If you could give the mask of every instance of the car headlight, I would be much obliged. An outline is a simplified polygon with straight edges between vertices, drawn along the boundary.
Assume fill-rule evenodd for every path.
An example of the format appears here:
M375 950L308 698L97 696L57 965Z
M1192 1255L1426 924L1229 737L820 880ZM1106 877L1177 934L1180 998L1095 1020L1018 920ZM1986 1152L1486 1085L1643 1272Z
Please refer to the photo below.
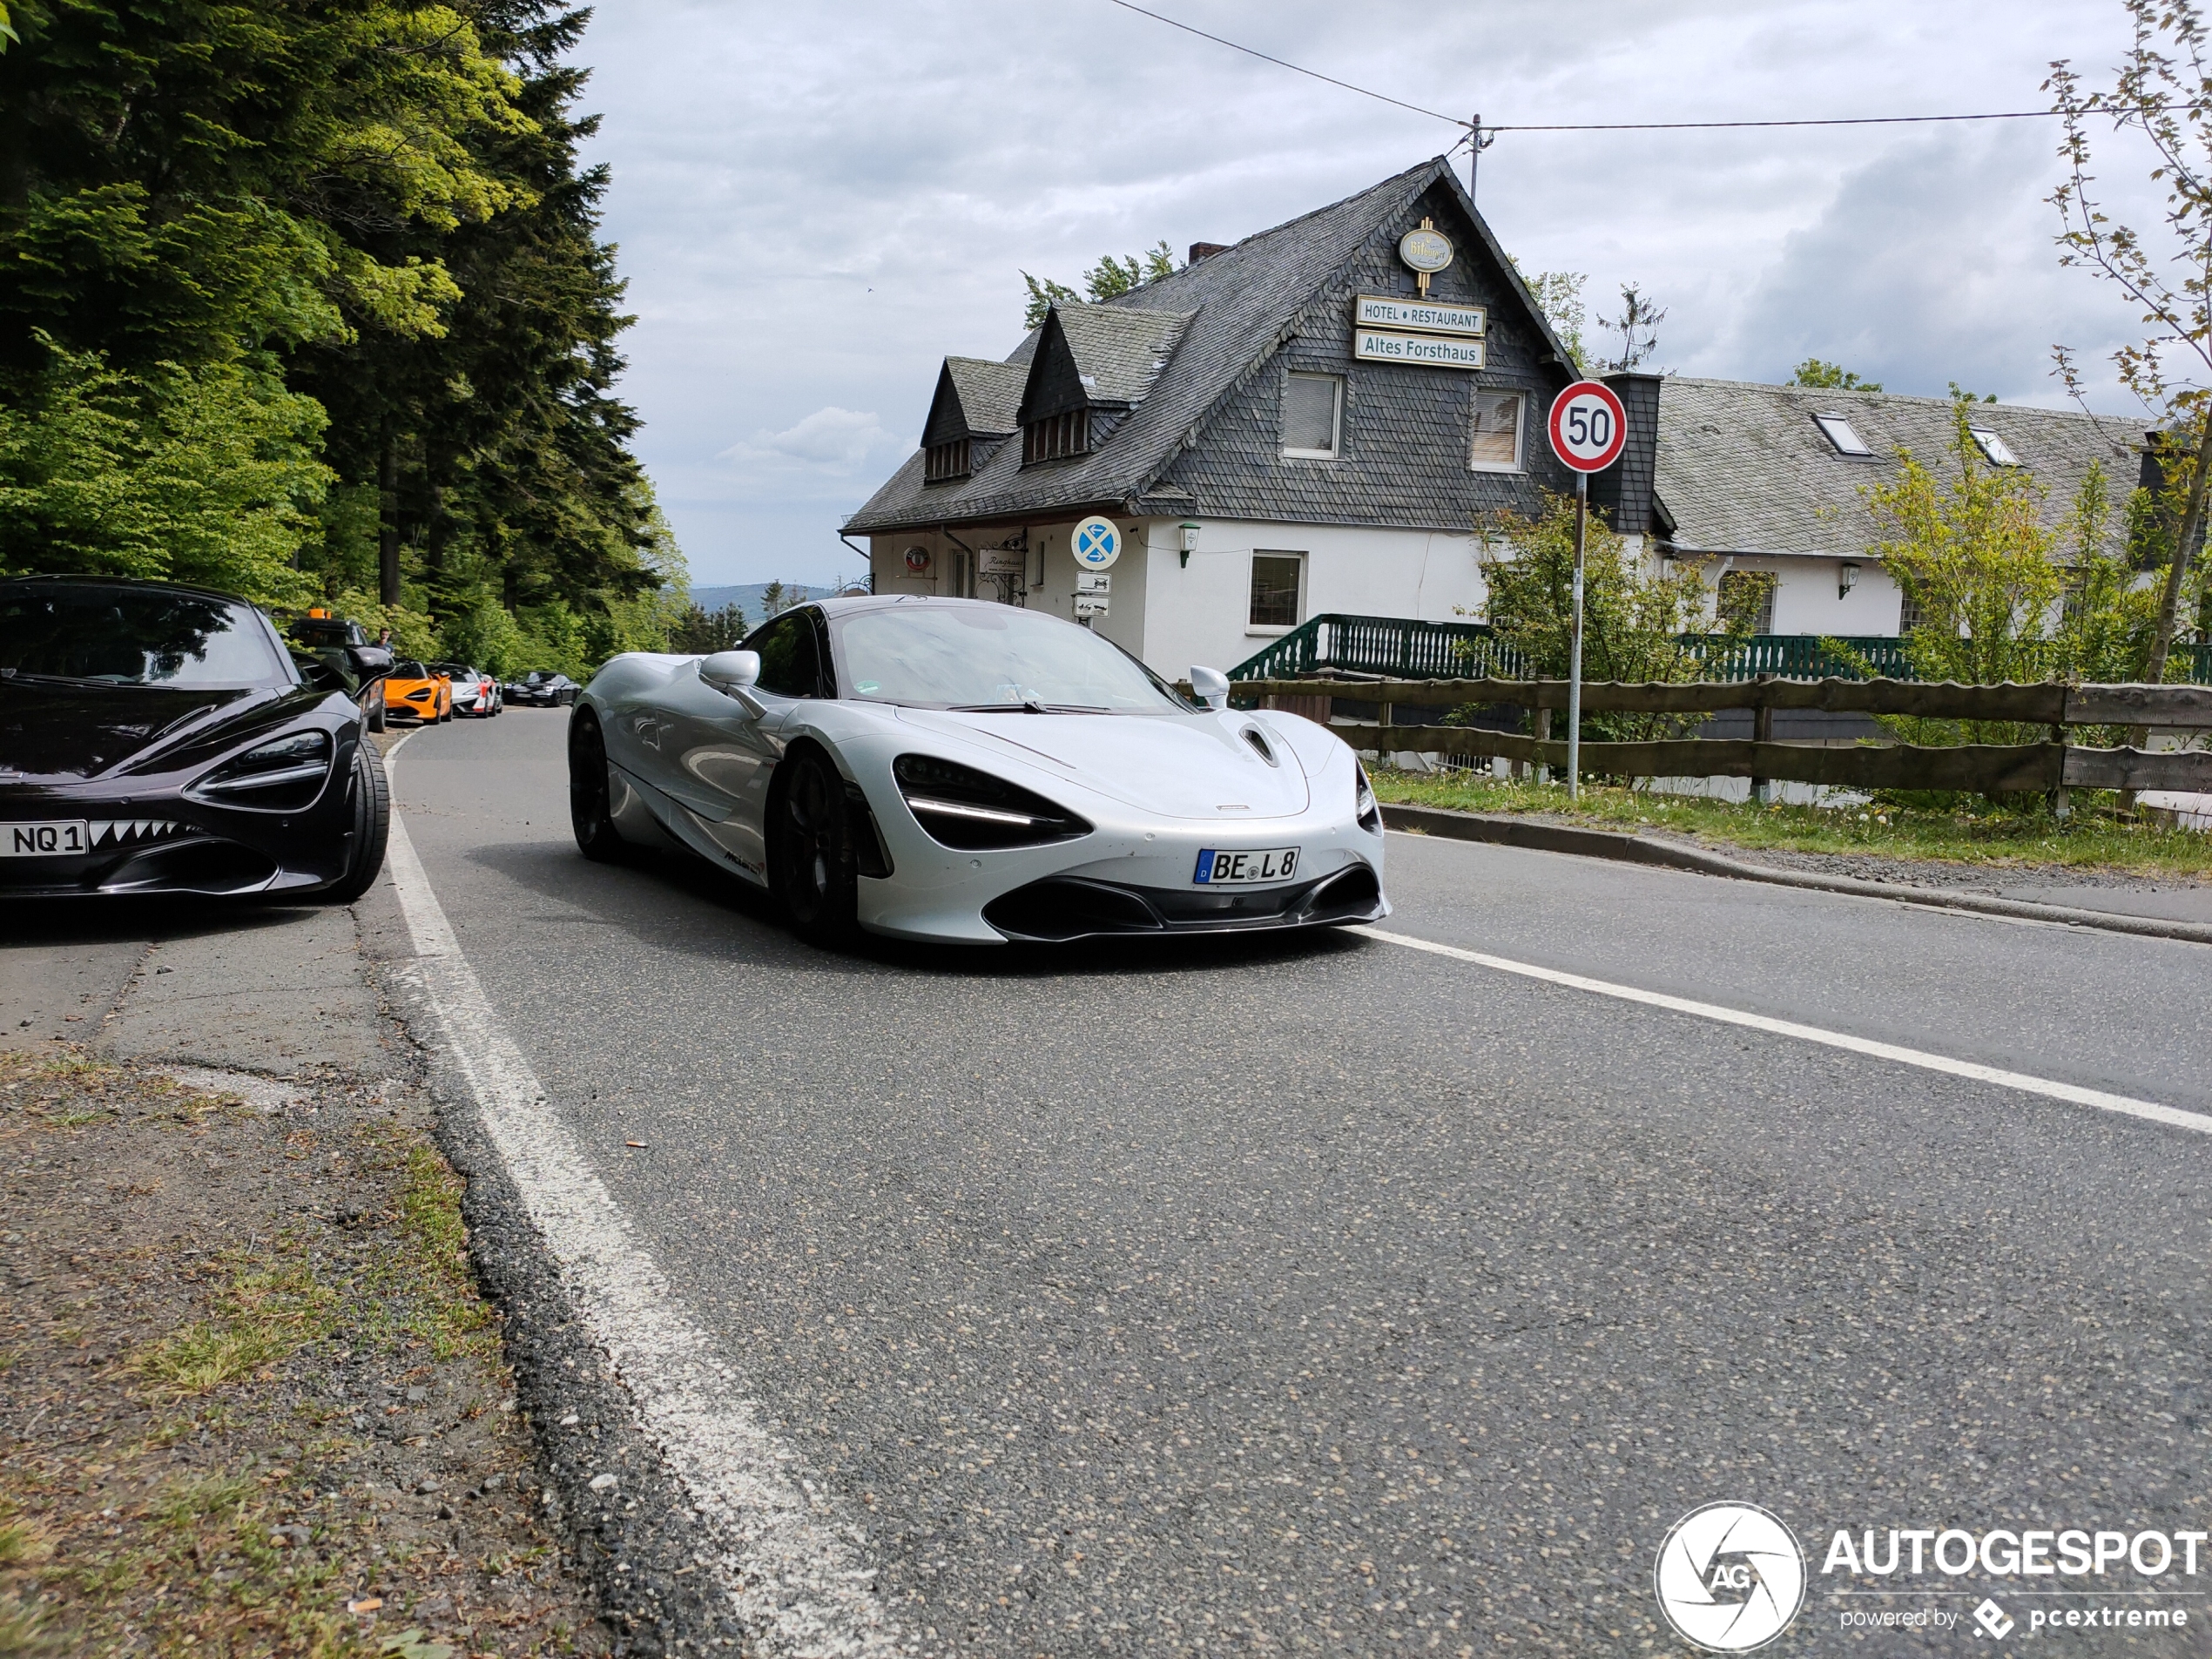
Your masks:
M219 765L191 786L185 792L217 804L274 811L297 810L311 804L320 792L330 770L335 749L329 733L316 728L290 733L260 745Z
M1363 765L1355 762L1355 810L1357 820L1362 828L1372 833L1380 833L1384 826L1379 808Z
M995 849L1047 844L1088 835L1094 827L1090 823L1028 790L960 764L929 756L908 753L894 759L893 772L907 806L927 833L941 845L961 850Z

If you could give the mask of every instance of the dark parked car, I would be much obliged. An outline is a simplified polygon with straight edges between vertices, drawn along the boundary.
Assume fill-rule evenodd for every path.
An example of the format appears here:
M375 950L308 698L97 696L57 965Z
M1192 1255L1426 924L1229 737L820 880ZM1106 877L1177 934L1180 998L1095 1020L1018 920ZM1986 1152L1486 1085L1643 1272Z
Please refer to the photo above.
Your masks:
M380 678L393 664L394 654L389 647L371 643L359 623L333 616L319 607L293 620L290 629L293 653L305 666L310 660L327 668L364 711L368 731L381 732L386 729L386 713Z
M507 683L502 688L504 698L508 702L549 707L573 705L581 689L577 683L563 674L548 671L532 671L518 680Z
M0 897L164 893L207 894L290 894L347 903L364 892L383 863L389 812L387 782L361 711L338 670L312 658L297 663L271 620L251 604L221 592L158 583L80 577L0 580Z

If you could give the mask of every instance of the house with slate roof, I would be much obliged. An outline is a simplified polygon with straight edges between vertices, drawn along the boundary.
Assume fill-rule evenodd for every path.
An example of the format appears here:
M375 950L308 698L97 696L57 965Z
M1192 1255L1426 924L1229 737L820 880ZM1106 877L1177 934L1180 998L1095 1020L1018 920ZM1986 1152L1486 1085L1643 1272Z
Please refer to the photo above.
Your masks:
M1575 378L1568 354L1447 165L1440 157L1329 206L1212 253L1201 244L1188 266L1100 305L1061 304L1004 360L946 358L918 450L843 528L868 539L876 590L994 597L1073 617L1076 581L1069 532L1090 514L1110 517L1126 535L1099 630L1163 672L1236 664L1311 615L1343 610L1453 622L1482 600L1475 521L1494 509L1539 510L1539 488L1572 489L1540 435L1553 394ZM1366 328L1370 351L1427 341L1458 361L1379 361L1358 355L1356 312L1364 300L1410 307L1415 326ZM1401 238L1426 226L1449 239L1452 262L1422 283L1399 255ZM1649 516L1650 441L1626 504L1636 523ZM1656 377L1624 379L1647 423L1657 408ZM1593 498L1617 509L1628 468L1603 475ZM1457 334L1420 332L1425 316Z
M1956 413L1952 400L1671 376L1660 382L1652 539L1663 552L1708 559L1710 575L1726 582L1740 573L1770 572L1771 610L1757 632L1832 636L1895 636L1909 625L1898 591L1870 550L1878 529L1865 503L1868 485L1895 482L1902 448L1945 477L1955 472ZM2092 464L2102 466L2114 507L2107 530L2115 545L2125 534L2119 506L2142 477L2144 435L2140 427L2074 412L1975 402L1967 408L1979 462L2027 469L2042 496L2042 522L2055 530L2070 510Z
M1198 664L1231 668L1311 617L1332 613L1464 622L1483 606L1479 522L1500 509L1534 516L1544 492L1573 489L1542 435L1553 396L1578 376L1567 352L1444 158L1437 158L1349 198L1226 247L1197 244L1186 267L1101 304L1060 304L1005 359L945 358L918 450L843 527L868 539L874 590L995 598L1073 617L1077 583L1069 533L1088 515L1111 518L1126 538L1098 630L1167 675ZM1934 463L1952 435L1949 401L1626 374L1604 376L1622 396L1630 427L1621 461L1590 482L1591 505L1654 557L1696 556L1720 583L1771 572L1772 612L1762 631L1842 636L1896 634L1900 598L1869 549L1877 529L1860 492L1896 473L1898 445ZM2104 463L2118 497L2136 482L2141 434L2078 414L1976 404L1977 440L1991 463L2029 468L2056 523L2092 460Z

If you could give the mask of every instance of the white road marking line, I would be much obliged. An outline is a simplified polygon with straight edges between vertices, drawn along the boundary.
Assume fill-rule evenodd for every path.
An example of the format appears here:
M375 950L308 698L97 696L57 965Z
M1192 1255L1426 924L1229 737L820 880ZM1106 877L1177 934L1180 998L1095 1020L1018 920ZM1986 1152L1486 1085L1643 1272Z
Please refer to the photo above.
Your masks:
M1537 981L1776 1035L2100 1109L2131 1116L2201 1133L2212 1134L2212 1116L1827 1029L1592 978L1390 932L1369 925L1347 929L1376 940Z
M766 1639L764 1651L806 1659L900 1654L914 1650L873 1589L876 1575L858 1530L806 1479L799 1453L771 1431L737 1375L714 1358L711 1339L679 1313L675 1292L553 1109L527 1061L491 1009L395 811L386 859L417 954L412 970L442 1026L447 1048L473 1096L485 1129L559 1271L576 1312L604 1350L635 1402L643 1429L660 1450L721 1549L712 1566L735 1612Z

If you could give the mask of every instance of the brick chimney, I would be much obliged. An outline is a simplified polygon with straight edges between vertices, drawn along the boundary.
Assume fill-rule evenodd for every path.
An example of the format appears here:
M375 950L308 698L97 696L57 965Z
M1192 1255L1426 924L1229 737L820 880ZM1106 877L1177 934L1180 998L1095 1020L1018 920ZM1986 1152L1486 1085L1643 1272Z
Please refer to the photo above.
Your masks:
M1196 242L1189 246L1187 264L1194 265L1203 260L1228 250L1230 245L1218 244L1208 242Z

